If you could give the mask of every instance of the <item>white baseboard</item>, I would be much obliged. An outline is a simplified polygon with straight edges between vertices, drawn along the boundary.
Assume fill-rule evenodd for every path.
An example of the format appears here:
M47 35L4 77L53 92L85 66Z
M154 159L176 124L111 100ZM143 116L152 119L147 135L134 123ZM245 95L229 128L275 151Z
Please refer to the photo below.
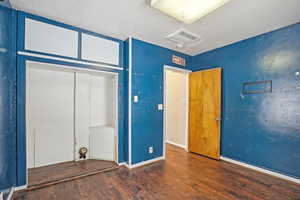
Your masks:
M15 191L23 190L27 188L27 185L22 185L24 186L18 186L14 188L14 192Z
M117 164L120 166L122 166L128 164L126 162L122 162Z
M5 200L11 200L14 192L17 191L22 190L27 188L27 185L23 185L25 186L13 187L9 189L6 189L10 191L9 192L9 193ZM3 192L0 192L0 200L4 200L3 196ZM7 192L8 192L8 191L5 191Z
M155 158L150 160L144 161L134 164L130 166L131 165L126 166L130 169L133 169L134 168L143 166L148 164L162 160L164 160L164 158L162 155L161 157Z
M183 145L175 143L170 141L166 141L166 143L179 147L184 149L187 150L187 147Z
M7 200L11 200L14 192L15 190L15 188L12 188L7 198Z
M236 164L241 166L249 168L263 173L274 176L280 178L290 181L300 184L300 179L299 179L285 175L275 172L258 167L248 164L238 161L225 157L221 156L220 158L221 160Z
M121 162L123 163L118 163L119 166L127 166L125 167L129 168L129 166L127 162Z

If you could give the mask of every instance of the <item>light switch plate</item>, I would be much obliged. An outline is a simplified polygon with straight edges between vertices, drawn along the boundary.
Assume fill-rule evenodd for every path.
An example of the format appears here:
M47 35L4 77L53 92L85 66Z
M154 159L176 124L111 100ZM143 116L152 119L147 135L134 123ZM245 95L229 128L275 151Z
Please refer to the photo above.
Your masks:
M138 101L138 96L134 96L134 102L137 103Z
M163 110L163 104L158 104L158 110Z
M148 153L151 154L153 153L153 146L150 146L148 149Z

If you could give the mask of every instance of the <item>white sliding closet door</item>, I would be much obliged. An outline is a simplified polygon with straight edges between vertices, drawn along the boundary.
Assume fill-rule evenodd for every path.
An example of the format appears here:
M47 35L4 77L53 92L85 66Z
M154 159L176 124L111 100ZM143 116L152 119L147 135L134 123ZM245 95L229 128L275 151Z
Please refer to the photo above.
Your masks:
M72 72L58 70L48 67L44 64L28 62L26 67L27 73L26 91L27 127L27 162L28 168L44 166L52 164L74 160L74 73Z

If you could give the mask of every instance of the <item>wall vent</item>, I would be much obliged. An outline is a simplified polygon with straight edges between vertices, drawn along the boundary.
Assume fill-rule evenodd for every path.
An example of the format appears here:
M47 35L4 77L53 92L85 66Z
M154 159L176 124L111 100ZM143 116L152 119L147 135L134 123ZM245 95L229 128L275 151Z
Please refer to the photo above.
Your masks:
M198 42L200 40L200 36L187 30L182 28L175 32L165 37L168 40L176 44L177 47L181 47L181 48L189 45L195 43L193 42Z

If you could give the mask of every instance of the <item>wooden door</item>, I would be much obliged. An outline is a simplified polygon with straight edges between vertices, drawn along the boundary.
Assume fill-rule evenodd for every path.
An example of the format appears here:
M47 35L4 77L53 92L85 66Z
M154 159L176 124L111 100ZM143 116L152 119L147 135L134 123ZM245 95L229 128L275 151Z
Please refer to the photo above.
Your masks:
M189 79L189 151L196 153L215 159L219 159L220 155L220 127L221 123L220 119L221 115L221 68L214 68L216 69L205 70L191 73Z

